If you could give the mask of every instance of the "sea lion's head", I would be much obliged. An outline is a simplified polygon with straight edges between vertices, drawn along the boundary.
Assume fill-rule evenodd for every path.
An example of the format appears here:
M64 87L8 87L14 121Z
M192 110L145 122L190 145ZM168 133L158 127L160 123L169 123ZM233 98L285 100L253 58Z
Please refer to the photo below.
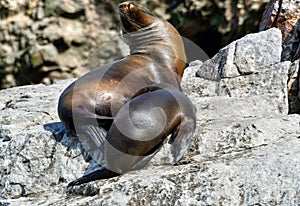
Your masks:
M158 18L152 15L144 9L136 4L131 2L124 2L119 5L119 9L122 27L123 37L125 41L128 45L130 50L130 54L150 54L156 58L163 63L168 62L167 65L172 65L173 70L181 77L186 66L186 58L185 51L182 38L178 32L171 24L164 20Z
M131 2L124 2L119 5L119 8L122 26L122 31L125 33L129 33L134 32L140 30L145 27L149 26L151 24L155 21L155 17L152 16L148 14L141 8L135 4Z

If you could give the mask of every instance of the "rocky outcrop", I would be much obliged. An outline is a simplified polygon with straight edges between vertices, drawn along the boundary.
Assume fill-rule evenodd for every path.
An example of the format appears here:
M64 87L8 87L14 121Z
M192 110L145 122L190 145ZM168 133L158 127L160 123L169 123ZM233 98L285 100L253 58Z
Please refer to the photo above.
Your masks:
M146 168L114 178L97 181L69 189L66 188L67 183L95 169L96 164L88 159L76 137L68 133L64 125L59 121L56 110L58 98L63 89L74 80L64 80L50 86L40 85L18 87L0 91L0 205L298 205L300 201L299 197L300 179L299 175L300 167L300 115L288 115L287 92L287 79L291 62L281 62L281 32L275 28L267 31L249 35L225 47L213 58L205 62L193 62L185 72L182 84L185 93L191 98L197 109L197 127L192 144L188 152L177 166L168 165L170 154L167 143Z
M49 0L20 1L16 0L8 1L5 0L0 2L0 67L1 71L0 75L0 89L13 86L26 84L41 83L49 84L60 79L71 78L82 74L90 69L89 65L85 66L88 57L97 59L97 66L125 55L122 49L123 44L119 44L119 28L116 14L110 11L115 10L115 4L110 1L104 1L100 4L94 0L76 0L72 1L60 0L53 1ZM109 42L110 46L104 46L102 45Z
M223 49L214 57L201 65L197 72L197 76L201 78L205 81L209 81L209 85L210 91L203 95L210 96L218 96L235 97L234 102L231 102L232 98L226 100L222 99L219 106L224 105L229 109L221 109L220 113L215 113L219 115L226 111L228 115L232 114L237 115L234 108L238 105L244 105L242 116L254 116L261 115L261 117L265 116L271 113L284 114L288 114L287 86L288 72L292 62L281 62L281 35L280 30L273 29L260 34L259 38L257 38L258 34L250 34L243 38L232 43ZM188 88L186 92L189 93L194 90ZM196 82L194 82L192 87L195 87ZM236 103L239 101L243 104ZM199 87L206 87L204 85Z
M283 40L283 44L282 61L290 60L288 61L294 61L300 58L300 39L299 35L300 27L300 2L296 0L289 0L285 1L277 0L271 0L267 6L261 21L260 28L261 31L274 27L279 28L282 32Z
M20 85L35 84L39 83L50 84L58 80L80 76L89 70L95 67L123 56L127 50L119 36L120 30L116 4L121 1L100 0L1 0L0 5L0 89ZM143 5L156 15L170 21L180 30L181 34L195 42L209 55L213 55L224 45L250 32L256 32L260 18L250 18L254 16L261 16L268 0L257 1L245 0L239 0L234 3L230 0L211 1L207 0L200 1L196 0L184 1L154 0L142 0L138 2ZM191 55L189 60L199 59ZM51 58L49 62L49 54L51 54Z
M173 24L178 25L179 30L182 35L196 43L198 45L211 57L217 53L219 49L231 42L249 33L258 32L259 22L264 11L265 7L269 0L254 1L250 0L238 0L234 1L230 0L222 0L210 1L204 0L200 1L196 0L182 1L177 0L172 2L172 6L168 8L169 12L171 16L170 20Z
M300 69L299 65L300 51L300 39L299 35L300 29L300 2L295 0L282 1L278 0L271 0L267 6L262 19L260 26L261 31L274 27L279 28L282 33L282 44L283 50L281 56L282 61L290 61L294 62L289 71L288 88L288 96L290 104L289 111L291 113L296 113L300 114L300 88L299 73Z

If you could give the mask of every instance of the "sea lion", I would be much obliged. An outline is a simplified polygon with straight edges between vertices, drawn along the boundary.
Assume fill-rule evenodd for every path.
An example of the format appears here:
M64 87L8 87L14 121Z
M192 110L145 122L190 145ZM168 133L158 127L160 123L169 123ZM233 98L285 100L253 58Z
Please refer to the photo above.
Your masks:
M65 123L70 130L77 133L85 149L91 152L90 155L106 168L96 171L70 183L69 186L76 185L99 179L109 178L129 171L141 168L147 163L160 148L164 139L171 135L172 152L175 164L181 159L189 144L195 127L195 110L189 99L181 93L180 81L186 66L186 58L182 40L176 29L169 23L147 13L135 4L130 2L125 2L119 5L123 36L130 49L130 55L120 60L107 64L95 69L81 77L70 85L60 96L58 107L58 113L61 121Z
M91 173L71 182L68 186L78 185L99 179L103 179L113 177L134 170L142 169L160 149L168 135L171 134L169 141L171 145L171 151L173 158L172 164L176 163L182 158L192 139L192 135L195 129L196 125L195 109L192 103L184 94L177 90L169 89L159 89L157 90L142 94L134 98L123 106L117 114L107 134L101 132L98 127L94 127L92 136L96 136L99 142L104 142L97 148L103 152L103 164L104 168Z

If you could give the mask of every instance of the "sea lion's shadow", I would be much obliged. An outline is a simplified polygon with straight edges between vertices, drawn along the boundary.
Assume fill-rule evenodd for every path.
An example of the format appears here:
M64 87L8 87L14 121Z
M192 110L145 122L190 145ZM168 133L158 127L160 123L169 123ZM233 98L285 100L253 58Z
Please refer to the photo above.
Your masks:
M51 132L55 140L60 143L67 148L67 151L74 150L79 150L83 158L86 162L90 162L84 174L87 174L93 171L103 168L103 167L93 160L92 159L89 155L84 149L78 137L75 133L70 132L65 125L61 122L51 122L53 123L48 123L44 125L43 126L45 130Z
M50 132L52 133L55 140L60 143L64 146L67 147L68 150L81 148L80 147L79 140L76 134L75 133L71 133L67 128L62 122L51 122L53 123L48 123L44 125L43 126L45 130Z

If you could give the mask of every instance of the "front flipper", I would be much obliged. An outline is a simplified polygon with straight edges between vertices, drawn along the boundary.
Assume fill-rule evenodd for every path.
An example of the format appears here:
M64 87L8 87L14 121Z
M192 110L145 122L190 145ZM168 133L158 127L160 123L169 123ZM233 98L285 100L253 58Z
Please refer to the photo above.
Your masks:
M81 127L81 125L77 127L77 132L78 138L85 152L88 154L89 158L93 159L95 161L100 165L105 165L104 150L103 146L105 141L106 135L107 134L106 130L100 127L91 124L83 125Z
M181 122L174 133L172 135L169 142L171 145L171 151L173 158L172 164L175 164L182 158L189 146L193 136L193 133L196 127L196 120L193 118L185 117Z
M102 179L106 179L120 175L116 173L106 169L107 168L102 168L104 169L97 170L93 172L83 176L80 178L73 181L69 183L67 187L71 187L74 186L79 185L93 181Z

